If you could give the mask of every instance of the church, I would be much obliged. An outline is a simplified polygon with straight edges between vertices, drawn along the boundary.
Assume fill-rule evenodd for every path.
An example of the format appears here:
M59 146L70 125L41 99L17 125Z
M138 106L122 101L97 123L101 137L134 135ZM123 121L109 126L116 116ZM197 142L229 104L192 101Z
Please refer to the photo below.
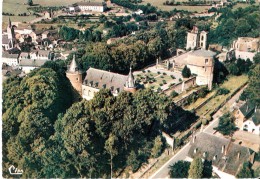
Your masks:
M130 70L129 75L123 75L116 73L111 72L90 67L86 72L86 75L83 81L83 73L79 68L77 64L74 56L72 61L70 65L68 66L68 70L66 71L66 75L69 80L74 88L84 99L89 100L93 99L94 95L101 89L109 89L114 96L117 96L120 92L127 91L132 93L136 92L136 85L133 73L131 67Z
M16 41L14 27L11 22L10 17L9 20L7 28L7 32L2 35L2 47L4 51L12 49L15 47Z

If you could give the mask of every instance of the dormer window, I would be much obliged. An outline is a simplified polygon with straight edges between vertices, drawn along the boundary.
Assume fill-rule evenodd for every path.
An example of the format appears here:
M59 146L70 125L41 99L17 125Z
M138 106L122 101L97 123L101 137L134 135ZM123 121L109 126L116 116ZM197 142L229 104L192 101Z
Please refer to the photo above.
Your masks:
M207 152L204 152L203 155L204 159L207 155Z
M217 155L216 154L213 158L213 160L216 160L217 159Z
M194 154L196 154L198 150L196 147L194 150Z

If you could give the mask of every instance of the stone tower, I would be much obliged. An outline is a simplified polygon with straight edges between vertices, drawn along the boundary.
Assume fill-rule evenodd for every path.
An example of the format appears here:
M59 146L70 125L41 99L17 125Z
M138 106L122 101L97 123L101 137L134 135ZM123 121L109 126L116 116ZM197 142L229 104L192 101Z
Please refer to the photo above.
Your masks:
M136 86L134 77L132 72L132 68L130 66L130 69L128 77L125 85L124 90L132 93L136 92Z
M207 34L209 34L205 31L203 31L199 32L199 29L195 26L193 26L193 28L191 32L189 32L188 31L187 38L186 50L190 49L193 50L196 48L206 49L207 45Z
M201 31L200 35L200 39L199 46L201 49L206 49L207 41L207 34L209 34L205 31Z
M187 40L186 49L190 49L189 48L193 50L194 49L197 47L198 43L198 32L199 34L198 29L196 26L193 26L193 28L191 32L188 32L187 36Z
M79 68L77 64L75 59L75 55L74 54L73 59L71 63L68 67L68 70L66 72L66 76L70 81L75 90L81 95L82 93L82 72Z

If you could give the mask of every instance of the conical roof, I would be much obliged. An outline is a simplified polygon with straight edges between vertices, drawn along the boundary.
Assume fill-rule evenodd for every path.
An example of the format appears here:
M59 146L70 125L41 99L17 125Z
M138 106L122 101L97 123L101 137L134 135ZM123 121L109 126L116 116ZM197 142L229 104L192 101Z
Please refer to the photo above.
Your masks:
M72 73L79 72L80 72L80 71L77 64L75 59L75 55L74 54L73 59L69 67L68 72Z
M130 66L130 69L127 81L127 85L125 85L129 88L135 88L135 82L134 77L132 72L132 68Z

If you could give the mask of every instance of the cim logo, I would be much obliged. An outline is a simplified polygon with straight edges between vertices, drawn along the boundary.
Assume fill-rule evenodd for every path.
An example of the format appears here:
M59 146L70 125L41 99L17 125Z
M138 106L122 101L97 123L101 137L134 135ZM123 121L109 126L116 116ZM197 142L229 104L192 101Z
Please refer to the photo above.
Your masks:
M22 175L23 171L23 170L16 168L12 165L9 167L9 173L12 175Z

